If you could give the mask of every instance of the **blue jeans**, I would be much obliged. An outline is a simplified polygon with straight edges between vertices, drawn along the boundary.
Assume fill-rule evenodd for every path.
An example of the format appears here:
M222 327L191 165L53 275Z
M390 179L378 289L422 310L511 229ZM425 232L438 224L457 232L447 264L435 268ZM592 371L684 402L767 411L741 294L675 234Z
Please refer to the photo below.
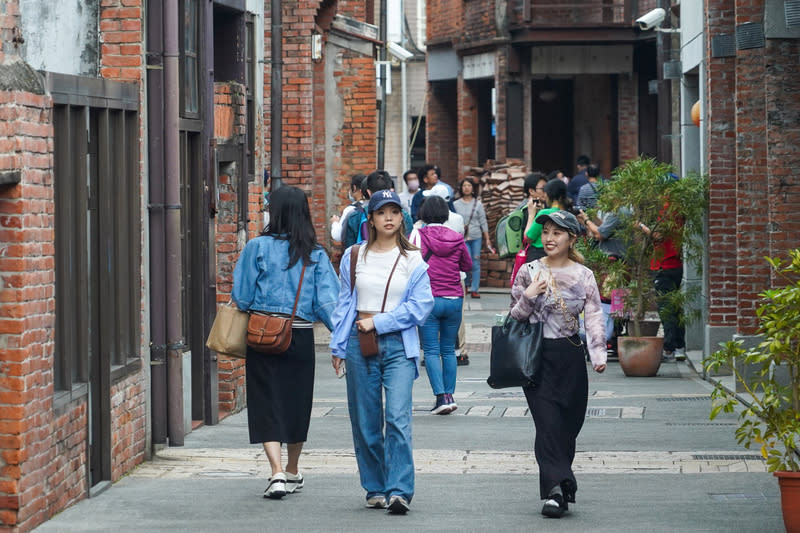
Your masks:
M414 467L412 449L412 388L416 373L416 360L407 358L400 333L396 332L380 335L378 339L379 354L366 358L361 355L356 325L351 330L347 351L347 369L346 378L348 405L356 457L362 487L367 491L367 498L384 495L387 499L396 494L411 502L414 492ZM384 393L386 401L385 410L383 403Z
M465 243L468 249L473 262L471 272L468 272L466 281L470 292L478 292L480 281L480 254L482 246L482 238L481 237L471 240L467 240Z
M455 344L461 320L461 314L463 298L452 298L434 297L434 308L424 323L419 328L422 346L425 357L425 367L434 395L454 392L457 372L457 362L455 354Z

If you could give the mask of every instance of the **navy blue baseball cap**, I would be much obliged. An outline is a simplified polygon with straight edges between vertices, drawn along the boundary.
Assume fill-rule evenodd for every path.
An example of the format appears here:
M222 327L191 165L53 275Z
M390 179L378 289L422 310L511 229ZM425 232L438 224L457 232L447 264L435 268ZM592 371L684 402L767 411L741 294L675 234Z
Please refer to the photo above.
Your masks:
M371 195L368 206L368 214L390 203L397 204L400 208L402 205L401 200L395 192L388 189L384 189L375 192Z
M547 214L541 214L536 217L535 222L543 225L545 222L550 221L574 235L580 234L580 226L575 216L567 211L560 210Z

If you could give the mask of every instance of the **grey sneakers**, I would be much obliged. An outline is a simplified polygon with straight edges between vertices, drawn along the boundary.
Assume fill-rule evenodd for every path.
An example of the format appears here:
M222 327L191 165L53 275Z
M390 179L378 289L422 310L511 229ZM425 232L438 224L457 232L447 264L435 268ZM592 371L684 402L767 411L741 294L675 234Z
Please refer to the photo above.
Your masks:
M367 499L366 504L366 508L381 509L385 509L387 506L387 502L385 496L372 496Z
M388 507L389 514L405 515L409 511L410 507L408 501L402 497L397 495L390 496Z

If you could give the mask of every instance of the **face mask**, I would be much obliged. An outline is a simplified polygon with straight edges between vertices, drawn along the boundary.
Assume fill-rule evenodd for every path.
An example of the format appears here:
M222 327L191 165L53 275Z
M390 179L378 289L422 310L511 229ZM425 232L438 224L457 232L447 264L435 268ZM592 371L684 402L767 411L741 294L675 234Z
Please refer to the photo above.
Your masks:
M419 181L417 180L409 180L407 184L408 186L409 191L414 192L418 190L419 188Z
M350 202L354 202L356 201L354 196L353 196L352 192L349 191L348 194L348 198Z

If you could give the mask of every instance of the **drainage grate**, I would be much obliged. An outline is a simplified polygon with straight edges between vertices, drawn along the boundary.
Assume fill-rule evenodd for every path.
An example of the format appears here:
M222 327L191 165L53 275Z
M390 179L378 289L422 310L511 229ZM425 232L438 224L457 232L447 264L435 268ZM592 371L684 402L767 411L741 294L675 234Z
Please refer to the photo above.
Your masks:
M766 501L767 499L765 495L760 493L758 494L732 493L709 493L709 496L712 500L720 502L730 502L753 501Z
M712 426L723 426L727 427L739 425L735 423L721 423L717 422L699 423L674 423L670 422L665 424L668 426L700 426L705 427Z
M621 408L588 408L586 412L586 418L620 418L622 410Z
M659 401L706 401L710 400L710 396L679 396L657 397L656 400Z
M692 460L711 461L739 461L743 460L760 461L764 462L764 458L760 455L752 454L711 454L709 455L692 455Z
M516 392L498 392L488 393L487 396L489 398L525 398L524 392L514 391Z

